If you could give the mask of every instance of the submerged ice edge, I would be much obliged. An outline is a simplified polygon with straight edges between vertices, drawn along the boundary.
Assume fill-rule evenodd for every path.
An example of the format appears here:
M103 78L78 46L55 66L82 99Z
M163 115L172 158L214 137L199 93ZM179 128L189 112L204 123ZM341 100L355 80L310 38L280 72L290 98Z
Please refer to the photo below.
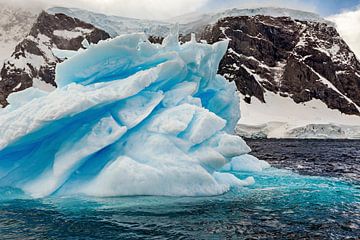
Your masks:
M39 90L31 89L18 93L9 100L10 106L3 110L0 119L0 186L10 186L20 188L34 197L42 197L52 195L82 194L96 196L146 195L201 196L221 194L229 190L231 186L245 186L254 183L254 178L240 180L230 173L221 172L223 167L235 157L240 156L231 166L238 166L239 161L266 167L263 163L248 155L250 149L240 137L233 135L235 126L240 117L239 102L235 84L227 82L224 78L217 74L219 64L227 49L227 41L216 43L212 45L196 42L194 36L190 42L180 45L178 41L178 33L175 27L162 45L149 43L144 34L125 35L93 45L58 66L56 70L56 80L59 88L51 93L44 93Z

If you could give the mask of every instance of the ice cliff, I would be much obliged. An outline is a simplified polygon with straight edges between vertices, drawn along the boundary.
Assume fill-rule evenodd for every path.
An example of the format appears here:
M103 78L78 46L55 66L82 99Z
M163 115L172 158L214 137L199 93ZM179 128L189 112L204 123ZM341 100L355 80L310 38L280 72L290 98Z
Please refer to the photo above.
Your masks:
M250 149L242 139L232 134L240 116L238 93L234 83L230 83L216 73L221 59L227 50L228 41L223 41L210 45L196 42L194 36L191 42L179 45L176 28L164 41L162 45L150 43L144 34L123 35L111 40L102 41L96 45L92 45L58 66L56 70L56 81L59 88L51 93L43 92L33 88L11 95L8 107L0 111L0 185L16 187L35 197L54 195L82 194L96 196L148 195L197 196L222 194L234 185L241 186L250 184L254 181L251 177L242 181L229 173L224 173L220 171L233 157L242 156L246 161Z

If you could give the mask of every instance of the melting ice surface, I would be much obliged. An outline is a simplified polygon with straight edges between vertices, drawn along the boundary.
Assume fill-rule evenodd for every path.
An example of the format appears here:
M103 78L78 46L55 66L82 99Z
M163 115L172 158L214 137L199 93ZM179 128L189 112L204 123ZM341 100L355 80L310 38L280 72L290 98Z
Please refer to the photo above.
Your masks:
M221 194L229 190L233 186L244 186L254 183L252 176L242 181L230 173L220 172L229 168L233 170L239 166L249 167L254 166L256 171L268 166L249 155L250 149L241 138L232 134L240 115L239 102L235 85L216 74L220 61L227 49L227 41L211 45L197 43L194 39L190 42L180 45L175 29L164 41L162 45L151 44L144 34L125 35L91 46L58 66L56 72L56 80L59 88L52 93L45 93L35 89L30 89L13 95L9 98L10 106L0 113L0 186L10 186L18 188L35 197L80 194L95 196L165 195L170 196L205 196ZM235 156L235 163L229 163Z

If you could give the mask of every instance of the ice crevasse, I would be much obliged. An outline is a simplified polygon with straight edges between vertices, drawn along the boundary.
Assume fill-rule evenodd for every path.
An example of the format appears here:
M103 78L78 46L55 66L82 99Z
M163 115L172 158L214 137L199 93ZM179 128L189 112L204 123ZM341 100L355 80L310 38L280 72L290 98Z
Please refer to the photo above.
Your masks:
M198 196L222 194L234 186L250 185L255 180L251 178L241 180L229 173L221 171L224 166L228 166L233 158L237 156L247 159L250 149L240 137L233 135L235 126L240 116L239 101L234 82L230 83L217 74L218 66L227 49L228 41L219 42L212 45L196 42L194 38L189 43L179 44L176 27L161 44L151 44L144 34L124 35L89 47L58 66L56 70L56 81L59 88L51 93L46 93L33 88L9 96L10 106L0 111L0 186L10 186L19 188L34 197L79 194L94 196L162 195L175 196Z

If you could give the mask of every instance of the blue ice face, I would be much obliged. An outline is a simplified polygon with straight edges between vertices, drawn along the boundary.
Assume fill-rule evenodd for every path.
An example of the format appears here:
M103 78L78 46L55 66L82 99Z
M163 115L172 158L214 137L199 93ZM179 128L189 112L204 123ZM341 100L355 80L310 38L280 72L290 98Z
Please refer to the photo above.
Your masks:
M213 45L195 43L195 39L182 45L178 44L178 35L175 29L164 41L163 45L151 44L143 34L126 35L91 46L85 51L74 56L57 67L56 78L60 89L48 94L32 89L13 96L10 100L10 107L2 111L0 118L0 185L18 187L35 197L54 195L83 194L97 196L140 195L174 195L191 196L220 194L226 191L233 185L246 185L253 182L252 178L242 181L228 173L217 172L235 156L247 154L250 150L242 139L232 134L240 114L238 97L235 85L216 74L221 59L227 48L227 42L220 42Z

